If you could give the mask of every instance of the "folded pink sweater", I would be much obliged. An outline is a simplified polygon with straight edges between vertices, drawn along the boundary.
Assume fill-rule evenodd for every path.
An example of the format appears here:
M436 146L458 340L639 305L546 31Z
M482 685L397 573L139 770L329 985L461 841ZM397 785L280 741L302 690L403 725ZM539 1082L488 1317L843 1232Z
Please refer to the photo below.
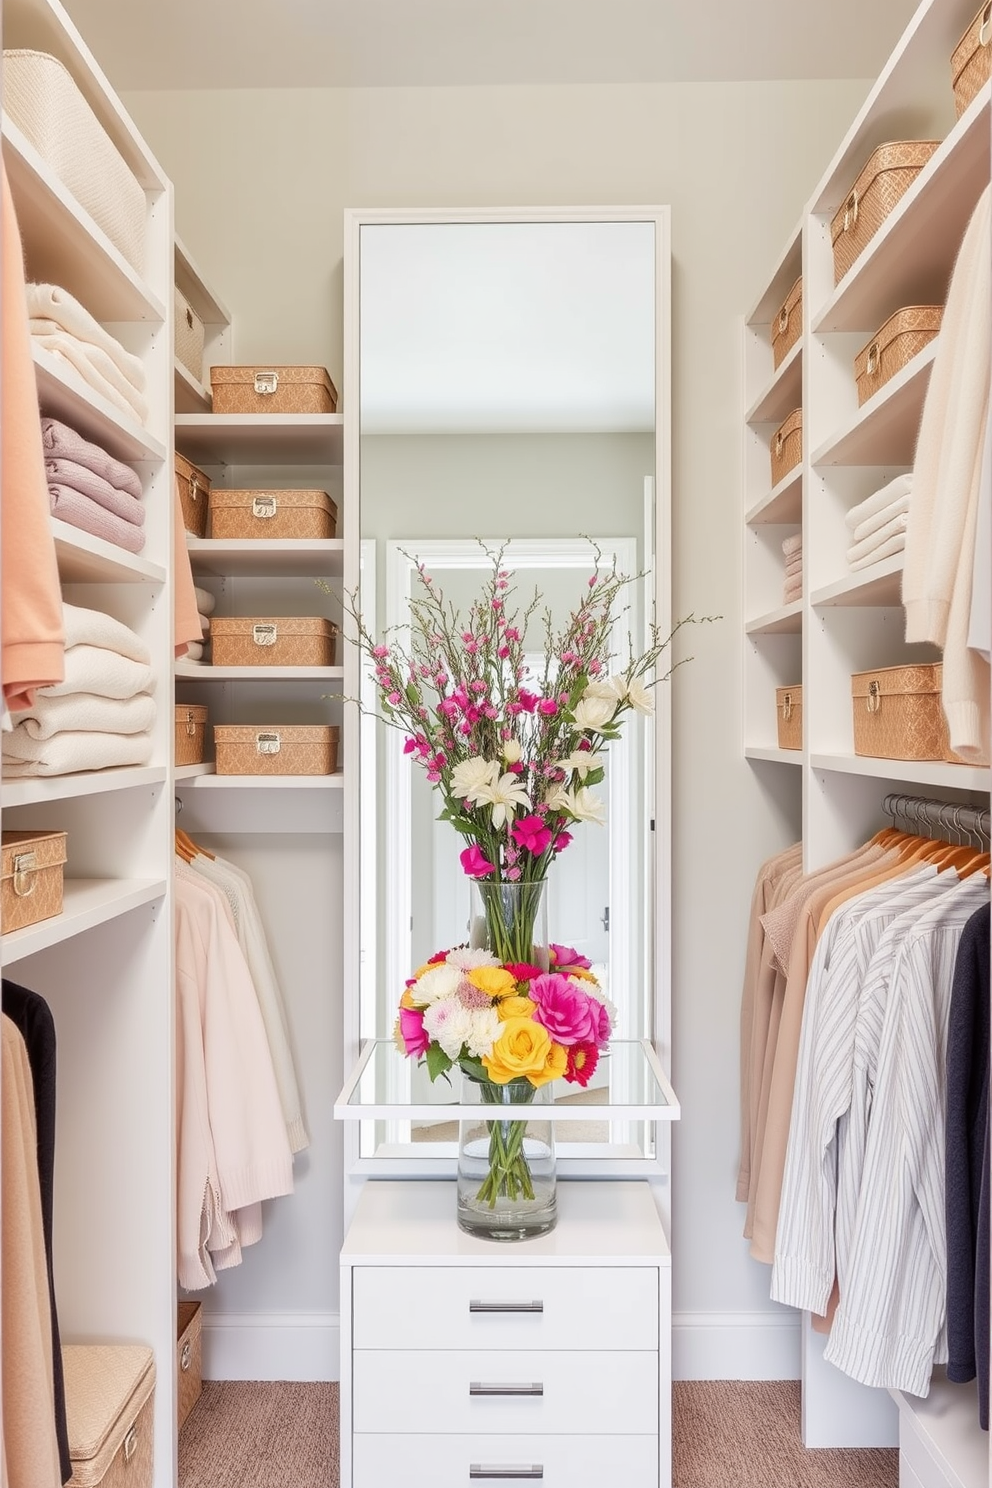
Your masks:
M141 552L145 545L146 536L143 530L132 522L123 520L105 507L74 489L59 485L49 485L49 496L52 515L58 519L134 553Z
M46 417L41 420L43 446L46 459L67 459L92 471L118 490L127 492L137 500L142 498L142 485L137 473L129 466L111 456L100 446L90 442L69 426L53 418Z
M126 491L118 490L102 477L84 466L68 459L48 459L45 463L49 486L58 486L73 490L97 503L123 520L138 526L145 523L145 509L142 503Z

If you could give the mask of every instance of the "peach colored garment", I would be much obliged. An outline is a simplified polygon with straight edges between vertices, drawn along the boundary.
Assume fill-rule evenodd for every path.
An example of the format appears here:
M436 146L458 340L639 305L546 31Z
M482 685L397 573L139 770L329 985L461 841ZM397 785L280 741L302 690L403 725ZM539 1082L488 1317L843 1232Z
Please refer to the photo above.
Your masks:
M189 643L201 643L202 632L199 616L177 485L174 492L173 507L174 539L174 626L175 654L179 658L185 654Z
M12 712L32 705L35 688L62 681L64 644L59 576L51 527L37 393L28 326L22 247L6 171L2 173L0 321L3 325L0 349L0 509L2 513L2 557L0 561L0 631L2 638L1 668L4 699Z

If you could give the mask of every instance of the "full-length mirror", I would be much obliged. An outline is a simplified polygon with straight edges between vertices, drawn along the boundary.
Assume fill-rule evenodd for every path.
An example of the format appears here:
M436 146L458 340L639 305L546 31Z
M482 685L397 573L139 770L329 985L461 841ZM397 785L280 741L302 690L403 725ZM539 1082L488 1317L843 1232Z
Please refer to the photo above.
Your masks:
M661 210L492 215L355 213L350 249L357 254L357 351L362 615L378 637L407 624L419 565L456 613L467 618L500 548L521 611L535 598L557 632L579 605L596 568L631 575L610 634L610 650L618 659L645 652L653 623L665 631L669 614L667 532L668 213ZM550 940L573 948L591 968L614 1007L617 1039L649 1039L667 1056L667 687L658 687L653 716L633 716L609 750L600 795L606 821L583 821L547 877ZM404 986L416 967L469 937L470 883L460 859L465 840L439 815L443 803L400 732L374 719L375 685L366 669L361 737L361 969L355 1025L363 1038L390 1039ZM437 1120L362 1122L359 1158L416 1161L424 1172L453 1153L457 1130L445 1111L457 1090L410 1060L384 1056L379 1078L384 1102L437 1105ZM604 1059L586 1087L563 1084L559 1100L589 1104L589 1120L572 1121L558 1133L562 1166L655 1161L653 1127L609 1118L599 1106L624 1100L624 1061ZM528 627L523 654L536 674L545 623Z

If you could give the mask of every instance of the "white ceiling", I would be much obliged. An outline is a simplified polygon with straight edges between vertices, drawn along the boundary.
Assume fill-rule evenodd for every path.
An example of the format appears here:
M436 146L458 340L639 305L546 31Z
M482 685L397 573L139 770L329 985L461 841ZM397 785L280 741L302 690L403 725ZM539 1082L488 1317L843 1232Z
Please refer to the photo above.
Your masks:
M589 83L875 77L916 6L916 0L65 0L68 9L117 90L145 89Z

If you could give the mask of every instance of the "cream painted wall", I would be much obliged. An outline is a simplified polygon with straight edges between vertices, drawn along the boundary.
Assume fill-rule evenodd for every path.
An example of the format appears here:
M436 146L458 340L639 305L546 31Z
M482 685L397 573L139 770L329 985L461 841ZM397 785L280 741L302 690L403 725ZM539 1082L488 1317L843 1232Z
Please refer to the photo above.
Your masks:
M703 1323L715 1317L773 1319L766 1270L750 1260L741 1237L742 1212L733 1197L737 1157L738 1012L746 919L755 867L782 839L783 825L766 786L743 761L741 747L741 559L740 317L758 293L830 155L867 91L867 82L822 83L137 94L124 99L176 185L176 227L235 315L237 357L327 363L337 381L341 368L342 207L363 205L666 204L672 205L674 320L674 612L722 613L724 623L692 636L695 659L675 681L674 792L674 1077L684 1118L674 1137L673 1253L676 1315ZM746 1358L706 1366L711 1373L748 1374ZM319 1092L310 1091L310 1115L322 1141L332 1140L313 1108ZM278 1274L279 1256L271 1252L250 1262ZM327 1304L326 1278L314 1281L314 1308ZM247 1308L251 1282L246 1267L237 1305ZM262 1289L267 1307L279 1306L270 1275ZM327 1234L326 1267L332 1268L336 1234ZM339 1199L331 1187L328 1213L339 1215ZM305 1306L297 1283L289 1307Z

